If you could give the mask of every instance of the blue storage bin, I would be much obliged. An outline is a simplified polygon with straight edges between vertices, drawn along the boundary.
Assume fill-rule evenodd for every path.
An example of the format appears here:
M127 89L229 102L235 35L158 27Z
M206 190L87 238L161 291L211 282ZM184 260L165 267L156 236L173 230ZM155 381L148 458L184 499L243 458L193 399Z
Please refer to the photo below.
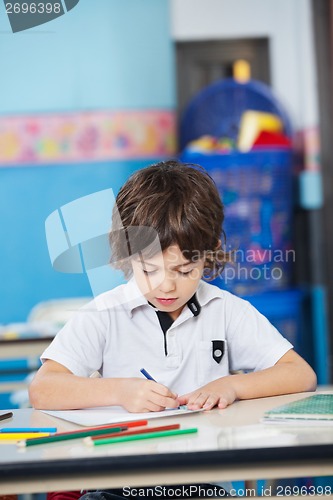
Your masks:
M227 250L234 250L236 261L234 266L227 265L224 273L216 283L219 287L228 289L237 294L259 293L272 290L283 290L290 287L292 279L292 266L294 259L291 234L293 201L292 184L292 151L288 149L258 149L244 154L236 150L224 153L205 153L185 148L190 142L204 135L209 135L219 138L225 137L237 141L241 119L244 111L251 110L272 113L280 117L286 135L291 138L292 132L290 122L287 114L268 86L264 83L252 80L243 84L233 79L225 79L207 86L192 99L182 116L180 128L181 161L202 165L215 181L225 206L225 230L227 238Z
M287 113L273 94L269 86L261 82L253 80L245 83L241 83L233 79L229 78L214 83L206 87L193 98L183 114L180 125L180 146L182 151L187 146L189 142L204 135L211 135L219 138L224 137L231 139L236 140L238 136L240 122L243 112L247 110L252 110L271 113L279 116L284 126L284 134L291 137L291 126Z
M292 267L295 256L292 247L292 236L291 232L293 203L292 188L292 154L290 150L269 149L244 153L234 151L229 153L213 154L185 151L180 156L181 161L189 163L202 165L215 181L225 206L225 218L224 229L227 237L226 250L234 250L235 264L227 266L224 272L214 284L240 295L275 290L283 290L289 288L291 283Z

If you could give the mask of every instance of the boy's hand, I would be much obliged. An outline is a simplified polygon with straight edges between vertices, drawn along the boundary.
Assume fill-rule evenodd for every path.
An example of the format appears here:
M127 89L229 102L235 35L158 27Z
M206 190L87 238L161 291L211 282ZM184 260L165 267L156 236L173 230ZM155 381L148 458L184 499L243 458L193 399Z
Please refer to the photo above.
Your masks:
M167 408L177 408L178 406L177 395L171 392L167 387L152 380L144 380L137 378L128 378L126 379L121 379L120 386L119 388L121 405L129 412L153 412L165 410Z
M209 410L216 406L221 409L225 408L236 400L236 393L230 383L228 383L222 379L218 379L218 380L211 382L204 386L190 393L178 397L178 401L179 405L187 405L188 409L193 410L202 409Z

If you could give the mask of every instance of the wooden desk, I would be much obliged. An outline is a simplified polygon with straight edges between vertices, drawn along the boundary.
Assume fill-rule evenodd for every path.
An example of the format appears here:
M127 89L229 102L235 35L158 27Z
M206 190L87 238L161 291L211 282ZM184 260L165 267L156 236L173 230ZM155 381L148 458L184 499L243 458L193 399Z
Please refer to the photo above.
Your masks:
M333 427L296 427L288 425L265 425L258 423L264 411L278 405L310 395L304 394L291 395L237 402L224 410L216 410L184 416L153 420L150 425L178 422L183 427L198 427L199 431L197 435L180 436L89 448L80 440L36 446L22 450L13 445L0 445L0 494L42 492L62 489L101 488L113 487L195 483L241 480L333 475ZM59 431L74 429L78 426L47 415L38 410L14 410L14 418L5 426L31 426L56 425Z

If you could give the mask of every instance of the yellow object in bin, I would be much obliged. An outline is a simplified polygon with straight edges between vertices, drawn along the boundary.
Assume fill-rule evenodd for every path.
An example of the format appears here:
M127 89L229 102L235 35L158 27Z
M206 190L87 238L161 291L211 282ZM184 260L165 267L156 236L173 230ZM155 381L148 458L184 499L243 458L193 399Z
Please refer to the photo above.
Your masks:
M283 124L281 120L277 115L270 113L249 110L243 113L240 124L238 140L238 149L243 152L247 152L251 150L256 139L261 131L279 132L283 132Z
M214 137L207 135L205 135L195 140L190 142L189 147L191 150L208 151L212 151L215 149L217 141Z
M241 83L245 83L249 81L251 77L251 67L248 61L241 59L237 59L233 64L232 68L233 74L233 78L237 81Z

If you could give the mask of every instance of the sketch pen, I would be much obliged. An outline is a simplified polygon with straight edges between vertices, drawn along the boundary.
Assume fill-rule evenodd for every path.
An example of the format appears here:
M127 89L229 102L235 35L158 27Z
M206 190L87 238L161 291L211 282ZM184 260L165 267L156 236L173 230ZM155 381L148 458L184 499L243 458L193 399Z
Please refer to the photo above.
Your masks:
M20 433L1 433L0 436L0 442L5 441L15 440L16 441L20 441L25 439L30 440L40 439L44 439L51 436L51 434L47 432L43 433L44 432L28 432L24 433L18 432Z
M16 428L12 427L8 427L0 429L0 435L2 434L15 433L54 433L58 432L56 427L43 427L39 428L35 427L30 428L28 427L20 427Z
M140 371L148 380L156 381L143 367ZM187 406L186 405L182 405L175 408L168 408L171 410L177 410L182 409L187 410Z
M8 419L12 417L13 417L13 413L12 412L8 412L8 413L1 414L0 417L0 421L3 420Z
M38 427L26 428L22 427L22 428L7 427L5 428L0 428L0 438L1 434L16 433L42 433L40 432L47 433L57 433L57 427L46 427L36 428ZM83 430L88 431L86 432L105 430L106 434L110 428L112 433L112 428L117 427L137 427L144 426L148 424L148 420L139 420L137 421L132 421L124 423L119 423L102 426L88 427ZM82 430L75 431L71 431L71 434L78 432L82 432ZM60 433L56 434L60 436Z
M144 420L137 420L133 421L119 422L111 424L107 424L102 426L99 426L87 427L83 430L88 431L95 431L112 429L116 427L129 427L127 428L145 426L149 423L147 419ZM70 430L71 434L78 433L82 432L82 429L78 429L80 430L71 431Z
M156 383L156 380L143 368L139 370L141 371L140 372L149 380L155 381Z
M85 427L84 430L88 432L93 431L99 431L103 430L107 433L108 429L112 429L115 427L140 427L148 424L148 420L131 420L127 422L117 422L114 424L99 425L92 427ZM82 429L79 429L75 431L68 431L72 434L79 433L77 432L82 432ZM61 434L66 434L69 432L65 433L64 432ZM60 433L58 433L57 436L60 436Z
M121 437L102 439L97 440L92 442L94 446L110 444L114 444L124 442L139 440L165 437L181 435L186 434L197 433L199 429L195 428L188 428L186 429L177 429L173 430L156 432L140 434L129 435Z
M169 425L160 426L154 427L148 427L141 429L128 430L118 433L117 436L120 437L139 434L143 434L163 431L179 429L180 428L180 424L171 424ZM84 441L89 444L90 443L99 439L105 439L110 438L115 436L110 434L109 434L105 434L103 435L84 438Z
M89 436L93 436L116 432L120 432L129 428L144 426L148 424L148 420L138 420L136 421L131 421L123 423L118 423L101 426L89 427L82 430L82 429L71 431L64 432L48 436L46 440L44 438L38 439L34 439L34 444L47 444L53 442L64 441L73 439L82 438ZM24 441L23 438L18 442L18 447L24 447L32 445L32 439L28 439ZM0 436L1 439L1 433Z
M47 444L55 442L65 441L75 439L83 438L85 437L105 434L105 429L98 429L93 431L83 430L66 432L57 434L49 435L48 437L44 437L32 439L26 439L28 440L18 442L17 445L20 447L26 447L34 445L43 444ZM108 430L109 433L117 433L127 429L127 427L114 427Z

